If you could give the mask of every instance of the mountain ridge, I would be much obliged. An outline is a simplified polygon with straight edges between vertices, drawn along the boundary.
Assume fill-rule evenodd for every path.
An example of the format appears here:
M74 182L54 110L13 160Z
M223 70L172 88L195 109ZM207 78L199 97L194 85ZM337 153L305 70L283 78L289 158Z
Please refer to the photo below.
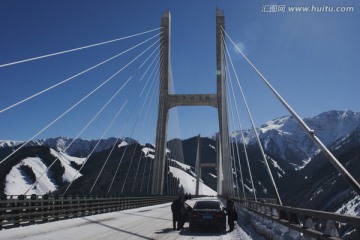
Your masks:
M260 126L257 130L264 149L273 154L281 156L283 160L291 159L290 163L297 169L302 168L308 164L309 160L316 155L319 151L317 147L300 125L292 116L284 116L266 122ZM312 117L304 118L304 122L309 126L326 146L331 147L334 142L339 141L345 138L354 131L358 131L360 127L360 113L354 112L350 110L339 111L331 110ZM257 145L256 138L252 130L248 129L249 130L243 130L246 144ZM240 131L231 134L238 142L242 142Z
M309 159L316 155L319 151L316 146L297 122L292 116L283 116L266 122L260 125L257 129L261 141L265 149L274 154L280 155L283 159L292 158L294 162L290 162L296 167L301 168L307 164ZM337 141L339 142L348 135L360 128L360 113L349 110L331 110L319 114L313 117L308 117L303 119L326 146L330 146ZM91 151L100 139L88 140L79 138L75 139L67 137L56 137L52 138L34 140L29 142L28 145L33 146L46 146L76 157L82 157ZM106 139L102 139L94 152L99 152L111 148L117 141L126 142L122 144L137 142L130 138L118 138L111 137ZM256 138L252 129L243 130L246 144L256 145ZM25 141L0 140L0 148L9 147L17 147ZM242 143L240 131L232 131L231 136L241 143ZM215 140L217 133L209 137ZM325 129L323 125L327 126Z
M306 134L296 122L294 118L289 116L284 116L266 122L258 128L261 141L276 183L284 203L293 206L321 210L346 212L348 208L360 215L360 207L353 206L359 202L354 192ZM140 186L139 194L149 190L151 178L151 163L154 158L154 146L149 144L139 145L135 140L123 138L118 143L114 137L105 140L103 145L89 158L89 162L81 172L82 176L75 180L73 185L70 189L70 194L87 193L89 186L96 177L92 169L100 169L103 162L107 157L114 142L118 146L114 151L114 155L109 160L110 166L106 167L98 185L94 191L97 194L104 194L104 189L108 188L109 180L113 175L119 160L125 155L123 162L115 181L120 183L124 181L129 183L123 185L124 192L136 192L136 186ZM346 111L328 111L313 117L304 119L339 160L351 173L360 182L360 173L358 169L360 161L360 114L346 109ZM7 170L1 167L0 172L3 174L27 157L44 156L44 164L48 166L53 160L54 156L50 154L52 149L60 154L73 139L61 137L35 142L17 153L3 165ZM255 188L258 197L274 198L273 187L270 183L261 154L259 154L258 147L251 130L244 130L247 150L253 175ZM194 169L196 152L196 137L183 140L175 140L184 150L184 156L182 162ZM214 138L202 138L201 145L201 153L204 163L216 163L216 143ZM245 156L242 144L239 144L240 159L235 155L236 173L239 174L239 163L242 168L247 198L252 196L252 192L248 169L244 162ZM72 153L78 157L84 157L97 140L83 140ZM216 188L216 168L204 168L203 180L209 187ZM65 170L59 162L52 174L56 175L54 183L60 184L59 193L64 192L63 179ZM0 157L12 151L23 142L0 141ZM169 158L178 158L176 151L170 147L176 145L170 139L168 146L170 150L167 154ZM240 143L240 132L235 130L231 135ZM72 169L79 169L80 165L71 162ZM177 186L186 181L173 180ZM139 160L136 165L130 160L134 158ZM141 170L142 178L141 182L137 169ZM241 191L241 184L238 174L239 190ZM193 174L193 169L189 169L187 173ZM232 146L235 147L236 141L232 141ZM110 190L114 193L119 190ZM67 172L72 171L69 167ZM310 153L306 151L310 149Z

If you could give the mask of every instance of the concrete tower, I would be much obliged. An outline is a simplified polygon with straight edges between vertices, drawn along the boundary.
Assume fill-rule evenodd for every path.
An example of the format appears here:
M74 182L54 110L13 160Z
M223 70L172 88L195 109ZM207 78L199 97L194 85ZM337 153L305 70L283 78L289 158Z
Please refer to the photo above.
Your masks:
M216 15L216 42L217 68L216 72L217 78L217 94L169 94L170 76L170 25L171 21L170 12L165 12L161 19L161 48L162 63L160 67L160 88L158 118L156 133L156 137L155 158L153 164L153 172L152 195L162 195L163 191L165 166L167 125L169 109L179 106L210 106L218 109L219 128L220 132L218 153L218 169L222 172L217 174L224 177L218 177L218 195L225 194L231 196L233 195L233 186L232 163L230 156L228 126L226 96L225 54L224 44L222 34L222 28L225 29L224 14L217 8Z

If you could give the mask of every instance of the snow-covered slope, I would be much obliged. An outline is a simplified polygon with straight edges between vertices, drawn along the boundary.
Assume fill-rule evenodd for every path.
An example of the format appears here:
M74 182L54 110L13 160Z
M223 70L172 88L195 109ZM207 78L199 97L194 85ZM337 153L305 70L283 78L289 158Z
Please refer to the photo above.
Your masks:
M13 147L18 145L24 143L23 141L19 141L5 140L0 140L0 148L11 147Z
M294 118L289 116L285 116L267 122L259 127L257 130L260 138L266 151L272 154L279 156L283 159L293 164L297 168L303 168L315 154L318 153L318 149L312 141ZM322 113L314 117L306 118L304 120L307 125L312 129L325 145L329 146L335 142L347 137L351 133L355 130L360 127L360 114L349 110L344 111L330 111ZM251 129L247 130L244 130L245 139L245 143L255 145L256 138ZM234 132L233 134L238 141L242 141L240 132Z
M196 178L187 173L181 169L173 167L170 167L170 171L173 175L175 177L179 179L179 187L183 187L185 195L186 193L194 195L195 194L196 186ZM217 194L218 193L206 185L201 181L200 180L199 187L199 195L205 195L216 196Z
M35 194L42 195L47 193L50 191L55 191L58 187L55 183L54 179L52 179L52 170L46 170L48 168L42 159L38 157L29 157L22 160L11 169L10 173L6 176L4 193L8 195L20 195L25 193L34 183L30 176L26 172L22 170L21 166L24 165L30 167L32 171L35 175L38 181L33 188L28 191L27 194ZM79 165L82 164L85 158L78 158L69 156L63 153L60 153L53 149L51 149L51 154L57 158L65 169L64 173L62 177L63 181L69 182L73 180L74 177L77 178L81 176L81 174L76 174L78 171L71 166L71 161Z
M34 157L36 158L28 158L24 159L18 164L13 167L10 172L6 177L5 190L5 194L10 195L20 195L25 193L33 184L32 180L21 170L20 166L25 165L30 167L38 179L47 168L40 158ZM28 194L37 194L41 195L49 192L50 191L54 191L56 188L55 184L52 181L47 174L44 174L40 181L36 185L35 187L28 192Z
M348 202L344 203L342 207L336 211L336 213L347 214L355 216L360 216L360 196L357 196L352 199L351 198Z
M85 156L90 153L95 146L99 142L94 152L100 152L107 149L112 148L115 143L121 146L134 142L134 140L130 139L125 140L114 138L102 139L101 141L97 140L87 140L78 138L74 140L73 138L63 137L56 137L58 138L39 139L29 144L45 146L55 149L55 150L64 152L69 155L74 156Z
M75 179L83 175L80 175L82 174L76 172L78 171L71 166L71 162L73 162L77 164L78 165L82 165L86 159L87 158L79 158L70 156L65 154L61 152L58 152L53 149L51 149L51 154L57 158L61 163L61 164L65 169L65 171L62 178L63 178L63 181L70 182L75 178Z
M120 147L124 146L130 143L135 143L136 141L132 139L128 138L120 139L114 138L102 139L101 141L97 140L88 140L79 138L75 139L67 137L55 137L57 138L39 139L28 142L27 146L44 146L55 149L55 150L60 151L72 156L85 156L90 153L95 146L99 142L94 152L100 152L107 149L112 148L115 143ZM20 144L24 143L24 141L0 140L0 148L14 147Z

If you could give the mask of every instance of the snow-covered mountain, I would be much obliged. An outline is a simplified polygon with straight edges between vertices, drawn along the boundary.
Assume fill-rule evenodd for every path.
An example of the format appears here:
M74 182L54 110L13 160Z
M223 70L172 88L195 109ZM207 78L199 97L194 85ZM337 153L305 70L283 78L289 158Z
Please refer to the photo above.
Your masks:
M14 147L19 145L25 142L22 141L18 141L6 140L0 140L0 148L10 147Z
M276 155L289 162L297 169L303 168L315 154L319 152L317 147L307 134L301 127L294 117L290 116L285 116L267 122L261 125L257 130L263 146L268 153ZM358 130L360 127L360 114L349 110L344 111L330 111L322 113L314 117L304 118L305 123L311 128L324 144L330 147L348 136L353 132ZM256 145L256 139L253 132L250 128L249 130L244 130L245 142L251 145ZM234 132L232 135L240 142L242 142L242 140L240 132Z
M293 206L323 210L360 214L360 204L359 200L334 168L322 154L318 154L318 149L293 117L285 116L264 123L258 129L269 163L281 196L284 202ZM118 142L113 137L101 141L95 151L74 182L67 194L88 194L104 162L108 161L92 193L99 194L117 194L121 193L136 194L149 194L151 190L152 173L151 169L154 158L154 146L149 144L144 146L131 139L124 139ZM73 139L62 137L34 141L6 162L0 169L0 182L7 185L0 190L10 194L20 194L33 183L35 178L49 166L55 158L59 157L54 170L45 174L42 182L37 185L33 192L39 194L55 190L62 194L66 187L66 183L72 179L83 160L94 147L99 140L84 140L78 139L69 147ZM360 157L360 113L349 111L329 111L304 120L356 179L360 179L359 165ZM169 167L171 173L166 176L174 179L177 186L187 192L192 192L194 180L193 170L196 156L196 137L184 140L178 140L184 152L184 162L178 160L173 154L168 154L174 159ZM273 197L273 190L254 136L251 130L245 130L244 134L253 174L255 189L258 197ZM201 141L201 156L203 163L216 163L216 158L215 140L204 137ZM204 169L202 177L204 185L202 189L208 193L214 193L209 187L216 189L216 170L213 166ZM252 192L248 169L244 161L244 152L241 145L239 147L241 163L234 159L237 165L242 165L245 187L251 198ZM0 141L0 156L5 156L23 142L9 141ZM238 141L242 141L239 132L231 133ZM110 150L115 143L117 147L109 158ZM108 189L112 180L118 185ZM118 169L116 178L113 172ZM169 145L173 146L170 140Z
M73 184L68 193L88 193L97 179L100 173L100 169L103 170L95 189L95 194L106 192L111 184L112 178L116 176L117 182L114 186L113 191L117 194L121 188L121 193L139 192L143 194L149 192L149 182L151 182L151 170L155 152L153 145L147 144L144 146L137 143L127 144L123 141L113 149L104 147L105 150L93 154L90 158L82 157L73 157L63 152L63 148L66 143L62 137L55 140L39 142L39 144L21 149L17 157L9 159L4 168L0 169L0 175L3 185L3 193L9 195L34 194L41 195L51 192L56 192L63 193L68 184L74 180ZM185 193L195 194L195 175L192 167L172 159L168 178L172 179L176 179L176 186L171 187L179 189ZM201 180L200 187L200 194L209 195L216 195L216 193ZM86 160L86 162L80 174L78 171ZM45 145L49 144L58 148L56 150ZM84 150L83 146L77 149Z
M58 188L57 183L53 176L54 175L51 169L47 169L48 167L46 163L43 158L37 157L27 157L14 166L6 177L4 193L8 195L19 195L23 194L28 190L27 194L33 194L42 195L54 191ZM72 166L72 162L80 166L85 160L85 158L80 158L69 156L64 153L60 153L53 149L50 149L51 155L57 158L64 170L62 174L62 182L69 182L83 175L81 173L77 174L77 170ZM28 170L23 169L27 168Z
M336 213L347 214L355 216L360 216L360 196L354 196L356 197L352 198L343 204L336 212Z
M132 139L128 138L116 139L118 138L111 138L99 140L88 140L79 138L75 139L67 137L55 137L57 138L40 139L28 142L28 146L45 146L56 150L60 152L63 152L71 156L83 157L89 154L93 149L97 144L97 146L94 152L100 152L107 149L112 148L115 143L122 146L131 143L135 143L136 141ZM21 141L16 141L0 140L0 148L11 147L15 147L25 142Z
M356 194L325 156L320 152L315 144L294 118L289 116L285 116L264 123L257 129L262 145L269 160L269 164L283 201L287 204L298 207L360 215L360 201ZM360 159L360 113L347 110L345 111L330 111L322 113L316 116L303 119L307 124L338 159L345 168L360 182L360 173L359 169ZM263 171L263 165L261 156L257 154L258 148L255 136L252 129L243 131L252 169L256 189L258 195L266 196L274 190L268 183L267 173ZM235 131L230 134L237 142L242 142L240 131ZM240 143L240 159L245 159ZM245 172L245 183L249 182ZM246 171L246 164L241 167Z

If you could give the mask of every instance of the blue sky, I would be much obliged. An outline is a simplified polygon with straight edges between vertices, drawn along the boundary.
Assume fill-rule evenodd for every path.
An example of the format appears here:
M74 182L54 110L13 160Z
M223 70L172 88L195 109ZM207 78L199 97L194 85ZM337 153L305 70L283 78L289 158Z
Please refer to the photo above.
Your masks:
M102 1L98 0L84 1L31 1L0 1L0 64L6 63L104 41L145 31L159 27L161 14L169 8L172 17L171 54L173 77L176 93L215 93L216 86L215 17L216 5L225 11L226 32L243 48L245 53L298 113L303 117L313 116L325 111L349 109L360 112L360 81L358 74L360 55L359 2L350 0L285 0L281 1L261 0L166 0ZM147 118L139 117L138 126L132 131L146 93L139 101L140 106L136 106L136 99L145 80L138 82L145 69L135 70L148 55L144 55L134 66L125 71L54 125L35 138L63 136L75 137L118 88L132 75L131 82L80 137L88 139L97 139L101 136L122 104L128 99L126 106L113 126L104 137L117 136L127 119L131 110L135 109L122 135L133 137L142 141L153 141L156 114L150 91L144 109L150 109ZM40 60L7 67L0 69L0 109L4 108L102 61L156 34L156 32L132 39ZM27 102L0 114L0 139L27 140L146 48L150 44L141 48ZM256 124L260 125L266 121L288 114L253 71L228 43L235 64ZM172 116L169 125L169 138L176 137L187 138L199 134L207 137L218 131L216 110L209 107L180 107L178 111L179 121ZM349 13L301 12L296 13L287 11L289 6L352 6L355 10ZM286 5L286 11L274 13L261 12L271 5ZM239 102L244 128L250 128L242 103Z

